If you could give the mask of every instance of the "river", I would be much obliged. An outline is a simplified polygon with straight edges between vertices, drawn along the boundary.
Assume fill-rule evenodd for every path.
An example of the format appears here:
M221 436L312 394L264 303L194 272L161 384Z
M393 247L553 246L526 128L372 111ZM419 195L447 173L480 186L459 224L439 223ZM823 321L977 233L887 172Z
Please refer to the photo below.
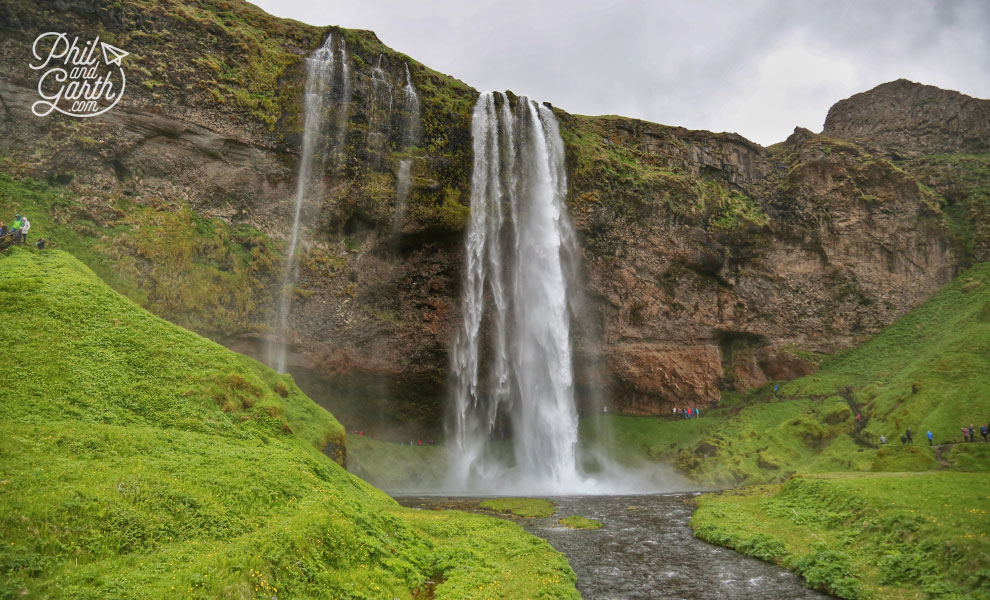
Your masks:
M541 519L513 519L531 532L545 539L566 556L578 577L578 589L586 600L732 599L788 600L828 598L823 594L806 588L800 578L787 570L696 539L692 534L689 524L692 508L687 502L694 494L667 494L628 496L574 496L549 498L557 505L557 512L553 517ZM474 498L400 497L397 501L406 506L424 508L456 502L478 500ZM573 530L558 524L558 519L571 515L578 515L599 520L603 525L599 530Z

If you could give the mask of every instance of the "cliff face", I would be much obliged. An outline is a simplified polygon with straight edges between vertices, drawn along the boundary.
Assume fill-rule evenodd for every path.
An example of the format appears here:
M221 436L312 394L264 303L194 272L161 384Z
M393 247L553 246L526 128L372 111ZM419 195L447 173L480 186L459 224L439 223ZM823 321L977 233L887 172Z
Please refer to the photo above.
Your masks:
M827 136L860 140L864 144L891 158L908 158L931 154L960 153L978 154L990 152L990 100L975 99L956 92L900 79L877 87L836 103L829 111L824 126L823 134Z
M322 29L276 19L243 2L44 2L21 1L0 4L0 169L7 182L0 204L44 213L54 234L118 288L157 313L253 354L266 334L291 221L299 143L303 58L330 33L346 40L353 87L342 145L323 174L327 194L309 230L291 323L294 363L312 390L334 389L336 415L348 426L398 425L404 433L434 434L440 427L448 365L447 350L457 319L471 163L470 112L478 92L383 46L370 32ZM744 388L813 371L816 353L833 352L868 336L919 303L950 278L961 263L986 256L986 197L986 101L906 82L893 82L835 105L821 136L799 129L785 142L766 149L734 134L715 134L615 117L579 117L555 108L567 150L570 209L580 235L586 268L589 320L579 330L576 346L582 386L605 384L615 408L630 413L669 412L673 406L704 405L726 388ZM30 116L35 74L26 67L34 36L47 29L96 36L127 50L128 88L122 103L102 117L87 119ZM402 87L407 65L422 102L421 141L406 148L375 87L378 64L394 91ZM401 159L412 161L412 188L404 214L396 204L396 170ZM925 136L909 136L920 127L930 127ZM916 108L916 98L939 97Z

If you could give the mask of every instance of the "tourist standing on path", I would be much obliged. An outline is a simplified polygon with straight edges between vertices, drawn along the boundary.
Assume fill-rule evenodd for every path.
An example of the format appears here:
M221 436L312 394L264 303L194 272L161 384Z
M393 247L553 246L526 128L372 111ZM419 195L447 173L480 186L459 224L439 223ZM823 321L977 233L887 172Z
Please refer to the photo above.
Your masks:
M882 434L880 436L880 441L881 445L883 445L887 443L887 441L886 437Z
M975 442L975 430L973 425L972 423L969 427L969 434L970 440L971 442Z
M981 425L980 431L985 443L988 441L988 429L987 425Z
M929 442L929 445L932 446L933 444L933 434L929 429L926 434L926 436Z
M909 443L913 444L913 440L912 435L910 428L907 428L906 431L905 436L906 434L907 443Z
M16 243L20 241L22 223L20 215L15 215L15 219L10 227L10 231L12 238L12 242Z
M27 240L27 235L31 225L27 218L22 216L21 243L25 243Z
M961 430L963 434L963 441L965 442L969 441L968 438L968 430L965 426L961 426Z

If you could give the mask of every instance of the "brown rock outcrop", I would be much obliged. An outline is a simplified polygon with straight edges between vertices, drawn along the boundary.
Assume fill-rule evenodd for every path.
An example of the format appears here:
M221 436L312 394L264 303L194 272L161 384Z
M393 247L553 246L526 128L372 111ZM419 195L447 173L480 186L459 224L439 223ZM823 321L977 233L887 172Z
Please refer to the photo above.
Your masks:
M956 152L981 153L990 151L990 100L977 99L952 91L899 79L879 86L836 103L829 111L825 121L823 135L858 140L893 157L907 158L919 155Z

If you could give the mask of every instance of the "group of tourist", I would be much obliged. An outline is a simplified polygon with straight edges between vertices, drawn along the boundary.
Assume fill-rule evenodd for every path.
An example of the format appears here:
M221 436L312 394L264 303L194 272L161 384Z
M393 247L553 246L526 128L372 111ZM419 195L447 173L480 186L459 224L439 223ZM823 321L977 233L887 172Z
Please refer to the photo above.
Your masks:
M675 419L679 416L684 419L688 419L697 418L701 416L701 408L680 408L674 407L672 414Z
M974 425L970 425L961 427L964 442L975 442L976 429ZM990 442L990 422L980 426L979 432L985 442ZM913 444L913 438L911 429L907 428L904 434L901 435L901 444ZM927 430L926 437L930 446L933 446L933 440L934 436L931 430ZM886 436L880 435L880 444L887 444Z
M9 227L4 222L0 221L0 243L25 243L31 224L25 216L17 214L14 220Z
M4 249L13 244L23 244L27 242L28 233L32 225L25 215L16 214L14 220L9 226L4 222L0 220L0 250ZM39 249L44 250L50 243L44 238L40 238L33 245Z
M968 429L965 425L961 427L964 442L975 442L976 440L975 435L976 431L973 424L968 425ZM985 442L990 441L990 423L988 423L980 426L979 432Z

